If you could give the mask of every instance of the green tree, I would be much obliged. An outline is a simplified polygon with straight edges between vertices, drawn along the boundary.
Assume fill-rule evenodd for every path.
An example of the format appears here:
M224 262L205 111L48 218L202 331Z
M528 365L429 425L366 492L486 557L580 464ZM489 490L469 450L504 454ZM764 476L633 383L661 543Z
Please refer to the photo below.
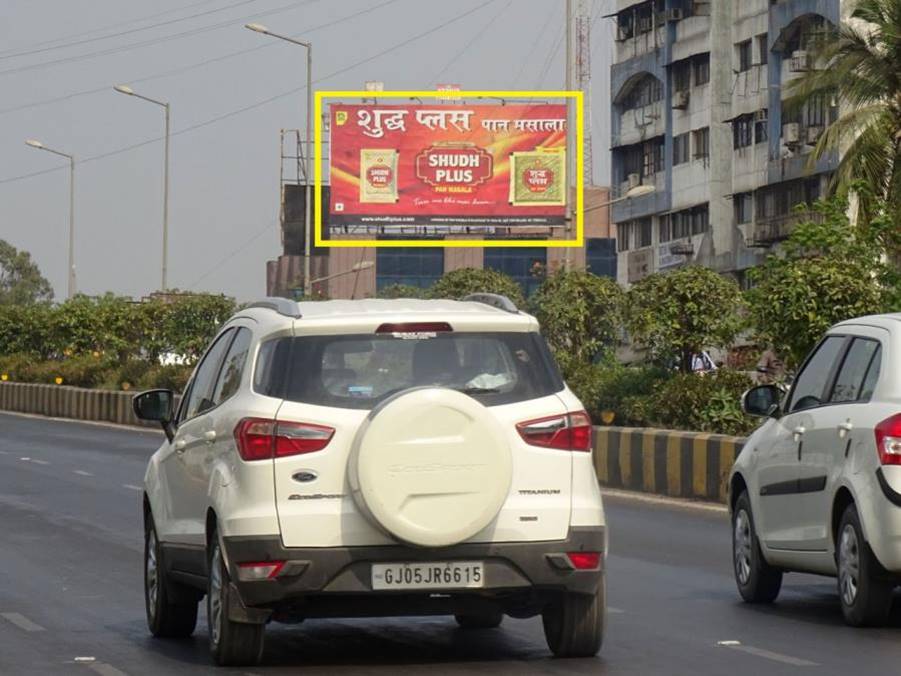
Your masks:
M43 301L50 301L53 297L53 291L51 285L41 274L37 265L27 251L19 251L6 241L0 239L0 305L13 304L28 304Z
M842 157L833 179L833 188L848 189L855 180L864 180L874 191L863 195L859 203L859 215L866 224L880 211L879 203L888 204L890 217L895 224L894 253L901 251L901 0L858 0L848 21L817 42L813 50L818 66L790 84L789 107L797 109L806 104L835 100L843 114L821 136L812 154L812 162L832 151L842 151Z
M873 222L876 227L863 229L851 225L846 214L847 201L838 196L813 206L821 217L797 225L778 253L770 254L763 264L750 273L756 285L746 294L754 324L761 338L772 343L776 350L796 367L830 325L842 320L892 309L901 295L896 273L884 264L885 240L879 236L887 227L887 223L878 219Z
M410 298L417 299L426 298L428 293L428 289L424 289L415 286L402 284L391 284L378 291L377 298L386 299Z
M743 325L743 301L741 292L736 282L704 267L689 266L666 273L658 273L647 276L634 285L627 294L626 309L626 327L634 340L646 347L654 358L664 362L676 359L682 372L690 372L692 355L710 347L727 347L732 343Z
M584 271L561 271L547 277L530 301L533 313L540 323L542 332L567 378L576 369L587 366L604 346L610 346L616 341L621 325L624 293L614 280L606 277L600 277Z
M461 268L447 273L438 280L428 291L428 297L435 298L461 299L470 293L493 293L506 296L519 308L525 307L525 299L519 285L509 276L491 269Z

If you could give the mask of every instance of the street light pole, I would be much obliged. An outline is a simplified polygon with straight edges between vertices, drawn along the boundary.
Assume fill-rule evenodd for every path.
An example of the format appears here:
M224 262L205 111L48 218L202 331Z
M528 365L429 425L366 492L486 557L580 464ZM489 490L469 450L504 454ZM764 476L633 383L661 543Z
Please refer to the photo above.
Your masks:
M69 221L68 244L68 267L67 294L68 298L72 298L76 293L76 273L74 248L75 236L74 201L75 167L75 161L74 156L48 147L43 144L39 141L32 139L25 140L27 146L46 151L67 158L69 162L70 174L69 199Z
M311 177L314 169L312 159L312 140L311 136L313 99L312 84L312 44L272 32L266 26L256 23L244 24L247 29L285 41L306 48L307 52L306 95L306 130L304 166L305 180L304 258L304 278L303 283L304 297L309 297L312 292L311 267L311 204L312 200L311 185Z
M120 93L148 101L164 108L165 120L164 155L163 215L162 232L162 242L161 291L165 291L168 287L168 219L170 155L170 104L134 92L132 88L126 85L115 85L114 90Z

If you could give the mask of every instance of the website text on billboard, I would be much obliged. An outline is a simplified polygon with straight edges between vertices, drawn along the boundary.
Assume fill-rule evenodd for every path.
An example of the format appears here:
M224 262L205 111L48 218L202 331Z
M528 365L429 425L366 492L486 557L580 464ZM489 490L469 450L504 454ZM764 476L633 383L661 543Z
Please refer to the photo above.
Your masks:
M558 104L463 105L459 104L415 105L365 105L332 103L330 107L330 172L331 194L329 213L330 226L414 225L561 226L566 222L566 105Z

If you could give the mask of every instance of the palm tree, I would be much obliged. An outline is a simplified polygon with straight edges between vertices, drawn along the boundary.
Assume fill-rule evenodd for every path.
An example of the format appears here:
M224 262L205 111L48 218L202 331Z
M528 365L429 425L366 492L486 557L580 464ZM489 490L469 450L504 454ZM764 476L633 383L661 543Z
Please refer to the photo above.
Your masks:
M882 203L886 205L896 230L901 230L901 0L857 0L849 19L814 47L818 67L789 84L789 108L796 108L815 100L836 101L842 114L821 136L811 156L811 165L830 151L839 151L842 155L831 188L836 191L852 189L855 181L863 181L871 190L858 192L858 221L866 226L879 211Z

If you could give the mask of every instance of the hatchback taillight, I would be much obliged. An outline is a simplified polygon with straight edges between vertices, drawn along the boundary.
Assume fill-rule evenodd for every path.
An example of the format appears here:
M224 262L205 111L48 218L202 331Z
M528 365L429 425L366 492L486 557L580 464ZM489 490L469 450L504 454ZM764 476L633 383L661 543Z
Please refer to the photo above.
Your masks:
M308 453L321 450L327 446L335 432L334 428L321 425L256 418L243 418L236 427L234 433L240 457L246 461L262 460Z
M877 448L881 464L886 465L901 465L901 412L877 424L874 429Z
M535 419L519 423L516 426L520 435L526 443L537 446L562 450L581 451L586 452L591 450L591 434L592 430L590 418L585 411L563 414Z

